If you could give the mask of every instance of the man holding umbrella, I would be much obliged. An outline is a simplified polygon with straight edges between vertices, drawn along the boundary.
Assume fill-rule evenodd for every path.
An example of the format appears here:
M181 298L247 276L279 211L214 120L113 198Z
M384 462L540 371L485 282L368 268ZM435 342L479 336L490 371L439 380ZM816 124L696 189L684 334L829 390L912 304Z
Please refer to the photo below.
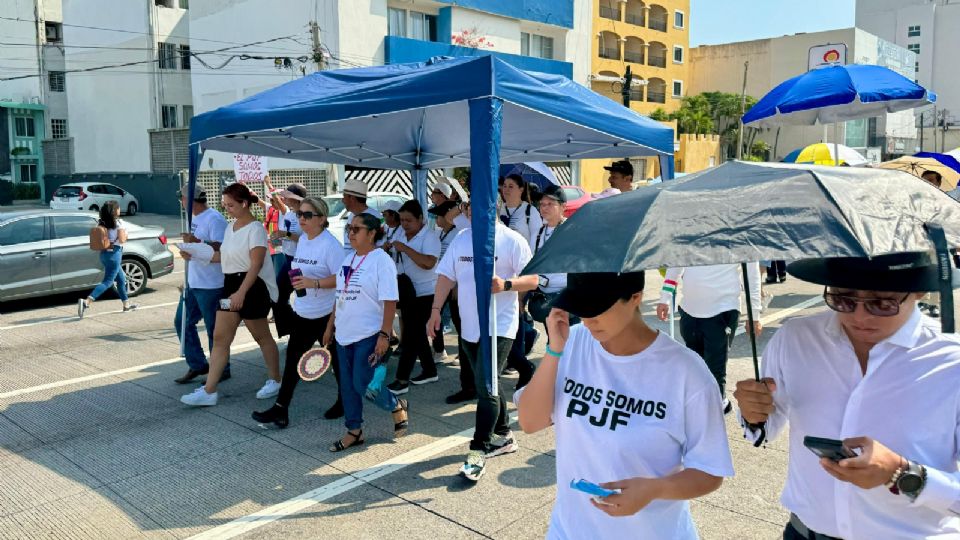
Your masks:
M789 264L788 272L799 279L825 286L824 299L831 311L790 320L773 336L763 355L762 381L748 380L737 382L736 398L747 438L756 441L775 437L790 423L788 475L781 502L792 513L783 538L787 540L809 538L875 539L960 537L960 389L960 344L954 336L943 335L933 321L922 316L916 305L925 292L937 290L938 267L930 253L914 252L863 258L807 259ZM828 441L805 440L808 435Z

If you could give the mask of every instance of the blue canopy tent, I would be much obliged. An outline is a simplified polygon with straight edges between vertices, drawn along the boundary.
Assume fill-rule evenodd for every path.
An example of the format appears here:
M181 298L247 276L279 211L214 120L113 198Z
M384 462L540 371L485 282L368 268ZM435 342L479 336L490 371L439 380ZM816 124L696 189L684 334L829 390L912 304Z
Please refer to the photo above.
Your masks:
M432 168L471 166L472 233L481 340L481 358L492 359L488 332L491 310L498 167L500 163L642 156L658 156L669 178L673 169L673 131L561 76L522 71L493 56L434 59L427 62L319 72L195 117L191 124L190 198L203 150L215 150L376 168L412 170L415 198L426 205L426 172ZM491 362L485 362L484 372L492 391L496 392L497 377L491 375Z

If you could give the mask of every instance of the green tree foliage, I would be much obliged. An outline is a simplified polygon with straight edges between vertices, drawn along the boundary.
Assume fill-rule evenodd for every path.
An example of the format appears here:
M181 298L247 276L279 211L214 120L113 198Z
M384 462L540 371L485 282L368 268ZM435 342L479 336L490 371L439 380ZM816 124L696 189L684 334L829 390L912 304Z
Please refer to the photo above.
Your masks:
M716 134L720 136L721 153L730 159L736 156L736 145L739 135L740 123L741 98L739 94L720 92L705 92L698 95L683 98L680 108L667 117L671 120L677 120L678 133L699 134ZM769 145L755 139L759 131L753 128L746 128L743 139L743 154L745 159L751 157L763 159L769 151ZM758 102L753 96L746 96L745 112ZM756 146L760 143L767 147Z

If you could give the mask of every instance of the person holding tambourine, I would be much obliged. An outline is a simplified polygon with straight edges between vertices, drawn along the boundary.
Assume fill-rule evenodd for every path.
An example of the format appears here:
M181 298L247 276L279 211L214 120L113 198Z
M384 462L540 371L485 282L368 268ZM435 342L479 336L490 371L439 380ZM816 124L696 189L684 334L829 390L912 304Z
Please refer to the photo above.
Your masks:
M397 271L393 259L376 245L385 235L379 218L369 213L359 213L347 226L348 237L353 251L345 258L337 275L337 298L335 308L324 334L323 343L329 345L335 336L340 370L340 393L343 403L347 433L329 448L331 452L339 452L363 443L363 398L378 366L386 355L398 298ZM396 398L389 390L376 393L375 405L393 413L394 437L405 436L408 424L407 401Z
M282 429L288 425L288 408L300 377L297 368L299 360L315 343L321 341L334 307L335 299L336 275L343 259L343 248L338 239L328 231L328 206L321 198L307 197L300 202L300 207L296 214L301 232L291 264L290 281L296 293L290 323L290 337L287 345L285 365L280 388L275 404L270 409L252 413L253 419L260 423L272 423ZM336 418L343 415L340 398L324 415L328 418ZM331 357L335 375L339 381L336 352L332 349Z

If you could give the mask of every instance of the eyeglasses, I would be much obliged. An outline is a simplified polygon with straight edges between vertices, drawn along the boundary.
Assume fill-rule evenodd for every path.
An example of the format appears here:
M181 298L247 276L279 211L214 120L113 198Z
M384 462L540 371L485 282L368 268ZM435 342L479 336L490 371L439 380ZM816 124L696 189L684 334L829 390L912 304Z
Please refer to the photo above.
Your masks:
M311 219L315 217L324 217L323 214L315 212L309 211L298 211L296 213L297 217L307 220Z
M347 229L349 232L349 234L358 234L362 230L370 230L370 228L363 226L348 226Z
M895 298L862 298L836 293L827 292L826 287L823 294L825 302L832 310L842 313L853 313L856 309L857 304L862 303L867 312L872 315L882 317L889 317L897 315L900 310L900 306L909 298L910 293L905 294L903 298L899 299Z

